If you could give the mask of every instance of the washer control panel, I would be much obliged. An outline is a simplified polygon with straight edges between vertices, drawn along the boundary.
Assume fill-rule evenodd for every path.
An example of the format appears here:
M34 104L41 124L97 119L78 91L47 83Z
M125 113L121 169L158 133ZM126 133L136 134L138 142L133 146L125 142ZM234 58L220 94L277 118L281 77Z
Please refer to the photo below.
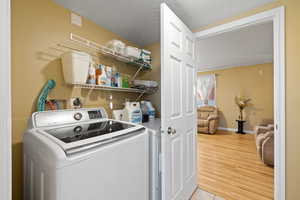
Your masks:
M89 118L92 119L101 119L102 117L102 115L101 110L95 110L91 111L88 111Z
M105 109L101 107L102 108L87 108L83 109L65 110L48 111L40 112L33 113L30 124L32 128L58 125L69 124L79 122L83 122L91 120L98 119L107 118L107 115Z

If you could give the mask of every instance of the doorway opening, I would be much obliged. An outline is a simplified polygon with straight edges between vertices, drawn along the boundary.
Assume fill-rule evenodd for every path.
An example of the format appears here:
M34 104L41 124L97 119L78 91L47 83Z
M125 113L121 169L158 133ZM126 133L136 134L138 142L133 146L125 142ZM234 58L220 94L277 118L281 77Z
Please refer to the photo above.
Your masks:
M203 57L198 64L200 71L197 76L198 132L199 155L198 160L198 183L201 188L225 198L246 199L250 197L257 199L264 198L273 200L273 192L274 180L273 176L274 156L274 113L273 48L273 25L271 21L242 28L198 41L198 54Z
M284 74L285 70L284 51L284 8L281 7L252 16L235 21L196 33L198 41L212 38L246 29L257 26L272 26L273 46L272 60L273 72L273 96L274 113L273 117L274 125L274 145L273 149L274 157L274 191L268 186L268 192L274 193L274 199L285 199L285 189L284 185L285 181L285 141L285 89ZM204 99L203 102L198 102L200 105L205 104L218 105L218 98L214 99L216 90L218 93L218 81L206 81L207 83L212 82L212 87L217 90L209 89L213 91L213 92L209 99ZM223 129L222 132L229 131L233 132L235 127L220 127L215 124L215 128ZM200 149L198 156L198 165L199 163L199 159L204 162L202 158L205 156L201 151L201 142L197 141ZM236 187L243 188L244 195L250 196L252 194L236 182ZM257 77L265 75L261 65L257 70ZM246 135L253 138L251 147L256 148L254 138L257 138L253 135ZM216 184L223 180L215 180L210 177L211 185ZM198 70L204 75L206 70L206 75L209 70L202 66L202 69ZM198 173L204 173L203 172L203 164L198 167ZM234 46L238 46L244 41L238 41ZM215 63L220 62L215 56L215 60L212 59ZM234 78L241 78L241 74L237 74ZM204 131L205 125L202 121L202 131ZM255 189L255 183L252 183L252 189ZM228 184L222 190L228 190ZM213 73L214 77L218 76L218 73ZM198 57L201 61L201 52ZM238 137L242 137L247 138L243 135L239 135ZM251 128L253 129L249 131L253 133L255 129ZM201 182L201 176L197 179ZM273 199L272 194L271 195L269 199ZM220 49L225 47L220 45ZM248 67L243 67L244 71ZM243 119L238 118L238 120L243 121ZM207 76L203 79L209 79ZM269 123L265 122L268 127ZM232 62L230 66L234 66ZM235 83L240 87L239 83ZM231 99L233 103L235 99ZM258 46L262 44L259 42ZM250 98L246 96L245 99ZM267 62L261 62L266 64ZM251 65L251 63L245 65ZM212 158L215 155L211 155ZM240 50L243 52L244 49ZM202 171L199 172L200 168ZM214 64L213 62L209 64ZM223 75L221 74L219 78ZM258 146L262 144L257 144Z

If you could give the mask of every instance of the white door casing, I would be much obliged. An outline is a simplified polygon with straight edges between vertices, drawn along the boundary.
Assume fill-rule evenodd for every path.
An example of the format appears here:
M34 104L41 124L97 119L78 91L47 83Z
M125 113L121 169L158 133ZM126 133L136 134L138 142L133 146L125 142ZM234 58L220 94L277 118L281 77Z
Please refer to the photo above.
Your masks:
M162 200L188 200L197 186L197 181L196 172L197 168L196 159L197 147L196 136L197 132L196 117L196 83L195 46L195 36L187 27L168 7L164 2L161 6L161 71L161 105L162 111L161 113L162 125Z
M285 102L286 94L285 73L286 69L285 64L285 7L281 6L276 8L269 10L247 17L246 17L211 28L195 33L197 39L203 39L242 28L253 25L263 23L270 21L273 22L274 51L274 122L276 125L274 137L275 142L274 147L275 152L274 155L275 160L274 171L274 200L286 200L286 161L285 157L286 151L285 143L286 141L286 100Z
M12 195L11 194L11 156L11 83L11 57L10 53L11 31L11 26L10 22L11 14L10 0L1 0L0 3L0 98L0 149L0 200L10 200Z

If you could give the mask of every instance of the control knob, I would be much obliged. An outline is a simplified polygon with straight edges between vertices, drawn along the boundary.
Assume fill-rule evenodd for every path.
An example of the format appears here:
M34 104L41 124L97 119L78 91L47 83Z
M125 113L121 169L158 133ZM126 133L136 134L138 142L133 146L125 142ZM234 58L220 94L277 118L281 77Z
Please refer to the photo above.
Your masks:
M78 121L82 119L82 114L81 113L77 113L75 114L74 115L74 119Z

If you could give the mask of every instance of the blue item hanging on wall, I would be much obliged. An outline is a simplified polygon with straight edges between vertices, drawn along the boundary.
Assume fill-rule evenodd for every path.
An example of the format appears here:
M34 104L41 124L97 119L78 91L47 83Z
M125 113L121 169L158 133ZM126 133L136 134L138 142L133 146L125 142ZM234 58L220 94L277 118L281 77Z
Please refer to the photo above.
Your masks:
M49 93L51 89L52 89L56 86L56 82L53 80L48 80L41 92L38 99L37 104L37 111L45 111L45 103Z

